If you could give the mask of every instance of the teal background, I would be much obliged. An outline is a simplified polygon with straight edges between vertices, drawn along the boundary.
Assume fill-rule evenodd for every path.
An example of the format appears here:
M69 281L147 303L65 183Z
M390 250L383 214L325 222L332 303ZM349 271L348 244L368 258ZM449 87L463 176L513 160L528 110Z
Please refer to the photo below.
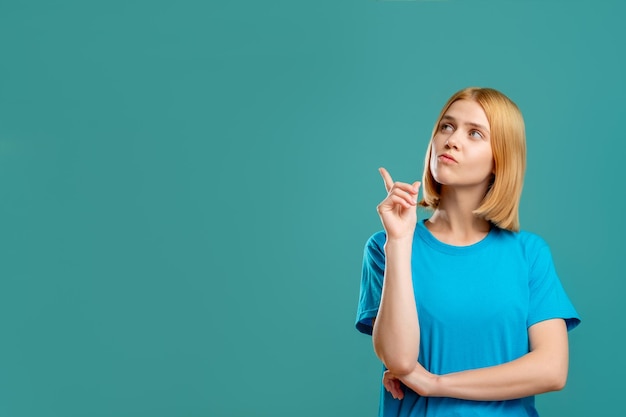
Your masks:
M463 86L476 85L498 88L520 105L527 124L529 164L521 211L522 227L542 235L551 246L559 274L584 323L571 334L571 367L567 389L537 399L543 417L610 415L621 408L625 357L622 318L626 312L623 265L625 221L624 185L625 6L619 1L218 1L109 0L97 2L61 0L0 2L0 417L147 416L374 416L377 411L380 369L369 339L354 329L363 246L367 237L382 227L374 209L385 193L376 168L386 166L398 181L413 181L421 176L423 156L435 118L448 97Z

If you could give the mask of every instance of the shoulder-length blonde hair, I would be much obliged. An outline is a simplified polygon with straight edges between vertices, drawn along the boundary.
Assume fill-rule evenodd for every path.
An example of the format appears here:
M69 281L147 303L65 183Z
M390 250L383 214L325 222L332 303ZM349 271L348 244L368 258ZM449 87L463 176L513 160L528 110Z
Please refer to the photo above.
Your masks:
M519 204L521 195L526 164L526 150L525 129L522 115L516 104L503 94L496 90L489 88L469 87L454 94L444 106L435 124L424 162L423 185L423 200L419 203L423 206L435 209L439 206L441 186L433 177L430 168L430 163L432 148L432 139L436 134L442 118L453 103L458 100L470 100L476 102L483 108L490 126L490 139L494 160L494 176L491 184L479 207L473 213L504 229L519 231Z

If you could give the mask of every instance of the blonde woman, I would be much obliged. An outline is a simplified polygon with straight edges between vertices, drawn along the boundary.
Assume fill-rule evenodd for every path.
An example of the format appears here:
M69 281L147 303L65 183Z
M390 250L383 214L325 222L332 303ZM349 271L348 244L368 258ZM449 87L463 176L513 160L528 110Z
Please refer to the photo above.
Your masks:
M490 88L468 88L455 93L444 106L435 125L425 159L423 179L423 199L418 202L420 182L410 183L395 182L384 168L380 169L388 195L377 207L384 229L368 239L365 249L356 326L359 331L372 335L375 352L384 365L379 417L425 416L458 417L479 416L538 416L533 400L536 394L563 389L568 371L568 334L580 321L556 274L549 248L539 236L520 230L518 211L524 176L526 152L524 122L518 107L502 93ZM433 212L428 219L418 221L416 211L417 204L430 208Z

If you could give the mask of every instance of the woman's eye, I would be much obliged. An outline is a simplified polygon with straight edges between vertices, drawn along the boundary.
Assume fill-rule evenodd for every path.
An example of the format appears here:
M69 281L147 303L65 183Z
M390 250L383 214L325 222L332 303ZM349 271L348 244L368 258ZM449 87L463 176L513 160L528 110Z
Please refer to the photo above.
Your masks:
M447 123L445 123L441 125L441 131L448 131L452 130L452 126L449 124Z
M483 136L479 131L475 130L474 130L470 132L470 136L476 139L482 139L483 137Z

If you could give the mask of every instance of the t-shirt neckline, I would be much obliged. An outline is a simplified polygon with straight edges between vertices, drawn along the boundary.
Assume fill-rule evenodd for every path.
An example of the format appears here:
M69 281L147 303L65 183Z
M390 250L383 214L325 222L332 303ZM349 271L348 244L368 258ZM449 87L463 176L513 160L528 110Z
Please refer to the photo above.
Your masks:
M418 222L416 230L418 236L430 246L435 249L442 252L455 255L468 255L473 254L489 246L493 240L498 228L496 226L492 225L487 235L479 241L470 245L464 246L458 246L447 244L436 238L426 226L425 223L428 219L423 219Z

